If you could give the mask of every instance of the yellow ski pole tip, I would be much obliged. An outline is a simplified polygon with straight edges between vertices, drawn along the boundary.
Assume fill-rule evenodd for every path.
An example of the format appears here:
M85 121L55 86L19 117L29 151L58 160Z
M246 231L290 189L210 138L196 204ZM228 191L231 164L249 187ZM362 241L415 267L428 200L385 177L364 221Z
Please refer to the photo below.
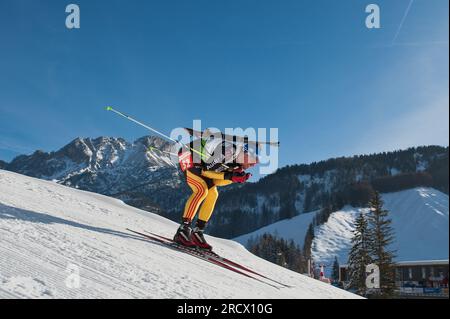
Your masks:
M110 106L106 106L106 108L104 108L108 111L111 111L113 108Z

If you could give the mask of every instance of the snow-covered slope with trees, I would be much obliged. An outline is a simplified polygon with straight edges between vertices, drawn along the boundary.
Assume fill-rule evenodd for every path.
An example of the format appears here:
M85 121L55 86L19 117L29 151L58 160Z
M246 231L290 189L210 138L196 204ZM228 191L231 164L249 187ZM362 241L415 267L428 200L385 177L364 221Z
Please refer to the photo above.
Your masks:
M433 260L449 258L449 196L432 188L416 188L393 193L383 194L384 208L390 212L390 216L395 234L395 241L392 248L397 251L395 261ZM346 263L353 229L353 223L357 215L361 212L366 213L368 209L347 207L343 210L333 213L325 224L317 227L312 247L312 256L317 262L331 263L336 255L338 259L341 263Z
M398 251L396 261L448 259L449 253L449 196L432 188L424 188L420 187L393 193L383 194L384 208L389 210L396 238L393 248ZM327 222L315 228L315 236L312 246L312 257L316 262L331 265L336 255L340 263L346 263L349 250L351 246L350 242L353 235L355 217L361 212L366 213L368 208L354 208L346 205L344 208L331 214ZM286 239L294 239L298 244L303 245L304 235L309 224L305 223L306 215L300 215L290 220L281 221L249 234L236 238L237 241L245 245L250 237L267 232L274 234Z
M448 165L449 151L448 147L426 146L399 151L349 157L335 158L309 164L293 165L284 167L254 183L249 183L224 187L219 190L221 194L208 228L210 234L225 238L232 238L243 235L283 219L291 218L303 213L322 209L333 203L338 208L346 204L362 206L373 188L381 192L391 192L421 186L429 186L448 193ZM54 180L64 185L117 198L132 206L158 214L178 222L186 200L191 191L184 181L184 177L178 169L177 160L157 150L171 151L172 144L153 136L144 136L132 142L113 137L77 138L62 148L54 152L37 151L30 155L20 155L9 163L0 161L0 168L26 175L48 180ZM149 146L156 147L154 151L148 152Z
M218 253L242 263L277 280L290 284L292 288L277 289L183 253L152 243L127 232L125 228L154 231L170 237L176 229L176 224L159 216L128 206L116 199L93 193L78 190L54 183L0 170L0 298L358 298L355 295L272 264L252 255L236 242L210 237L210 241ZM80 281L76 280L76 272L79 271Z
M267 226L259 229L254 232L244 235L238 237L233 240L237 241L245 246L250 239L255 239L263 234L267 233L285 238L294 240L295 243L302 247L304 243L304 241L308 227L312 221L317 212L312 212L299 215L290 219L286 219Z
M434 187L448 194L448 148L436 146L429 146L406 149L407 150L349 157L334 158L309 164L293 165L284 167L254 183L249 183L237 188L226 188L216 206L215 216L210 226L214 234L233 238L246 234L278 221L294 217L300 214L323 209L330 205L337 207L342 207L348 204L358 207L367 204L368 198L374 190L385 193L414 188L420 186Z

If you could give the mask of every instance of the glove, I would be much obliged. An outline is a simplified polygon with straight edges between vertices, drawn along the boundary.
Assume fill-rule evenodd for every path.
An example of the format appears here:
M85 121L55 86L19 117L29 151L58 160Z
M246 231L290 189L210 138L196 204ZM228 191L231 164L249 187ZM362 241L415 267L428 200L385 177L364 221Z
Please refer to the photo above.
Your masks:
M252 175L251 173L246 173L243 171L232 171L234 172L230 172L227 179L228 179L236 183L243 183L247 181Z
M234 168L233 172L243 173L244 172L245 173L243 168L241 166L237 166L239 167Z

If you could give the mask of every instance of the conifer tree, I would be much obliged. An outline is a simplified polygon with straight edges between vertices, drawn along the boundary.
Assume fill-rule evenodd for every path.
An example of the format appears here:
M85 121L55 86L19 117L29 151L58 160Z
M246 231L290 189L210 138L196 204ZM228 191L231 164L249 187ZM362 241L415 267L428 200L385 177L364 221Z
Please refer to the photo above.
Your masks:
M338 280L339 282L339 276L340 268L338 260L336 255L333 265L332 270L332 279L337 282Z
M392 221L389 217L389 212L383 208L383 202L379 193L376 191L370 202L370 211L367 216L368 227L371 239L369 246L369 252L373 262L379 267L380 275L380 288L378 296L384 298L392 296L395 286L393 260L395 257L395 251L391 250L391 246L394 240L394 232L391 225Z
M303 254L307 260L311 258L311 250L313 241L315 236L314 229L314 222L309 225L305 238L303 248Z
M350 288L356 289L357 293L363 296L365 295L367 290L366 285L366 266L373 262L370 256L370 249L369 247L370 235L368 227L368 223L362 211L355 221L355 229L353 233L354 235L351 241L352 247L349 256L348 265L349 287Z

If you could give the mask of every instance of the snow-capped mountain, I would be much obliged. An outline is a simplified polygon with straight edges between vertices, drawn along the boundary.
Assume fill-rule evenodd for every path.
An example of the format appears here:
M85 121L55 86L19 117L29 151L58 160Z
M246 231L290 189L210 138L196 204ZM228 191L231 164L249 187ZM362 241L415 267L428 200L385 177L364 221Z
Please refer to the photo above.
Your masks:
M278 289L186 254L151 242L127 232L126 228L152 231L169 237L175 232L177 225L169 220L127 205L121 201L113 198L6 171L0 169L0 298L220 298L358 298L358 296L270 263L251 254L236 242L212 237L207 237L219 254L242 263L255 270L294 287Z
M167 154L158 151L148 152L149 145L164 151L170 151L171 144L157 137L145 136L131 143L120 138L100 137L95 139L85 138L78 138L56 152L46 153L38 150L30 156L23 155L17 157L4 168L12 171L38 178L55 181L61 184L106 195L115 196L142 208L157 209L170 205L179 193L172 191L180 187L180 178L177 166Z
M449 259L449 196L435 189L422 187L382 195L385 209L389 210L395 235L395 241L392 248L396 250L396 261ZM360 212L366 213L368 208L356 208L346 205L344 208L331 214L327 222L315 228L315 235L312 245L312 258L317 262L331 265L336 255L340 263L346 263L351 244L355 220ZM302 246L305 234L314 213L300 215L288 220L284 220L237 238L235 240L245 245L249 238L267 233L276 234L280 237L287 239L292 239Z

